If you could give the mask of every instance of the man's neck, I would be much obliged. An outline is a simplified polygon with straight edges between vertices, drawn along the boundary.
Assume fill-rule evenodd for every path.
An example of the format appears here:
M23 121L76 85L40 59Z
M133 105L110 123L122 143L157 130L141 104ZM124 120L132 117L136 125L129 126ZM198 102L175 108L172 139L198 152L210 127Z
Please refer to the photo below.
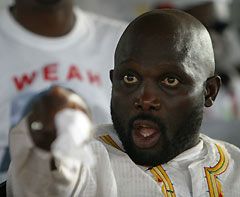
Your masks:
M11 13L18 22L19 23L24 27L30 31L43 36L52 37L57 37L62 36L70 32L73 27L75 21L75 17L73 11L73 7L72 5L66 6L62 6L58 8L50 9L30 9L22 6L18 6L16 5L12 7L11 7L10 11Z

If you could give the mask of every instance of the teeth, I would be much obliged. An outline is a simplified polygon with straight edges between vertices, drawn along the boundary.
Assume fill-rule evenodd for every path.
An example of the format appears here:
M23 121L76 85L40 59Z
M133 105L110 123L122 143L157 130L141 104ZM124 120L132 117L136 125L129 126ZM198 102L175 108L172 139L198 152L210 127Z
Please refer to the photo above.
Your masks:
M140 132L140 134L144 137L148 137L153 134Z

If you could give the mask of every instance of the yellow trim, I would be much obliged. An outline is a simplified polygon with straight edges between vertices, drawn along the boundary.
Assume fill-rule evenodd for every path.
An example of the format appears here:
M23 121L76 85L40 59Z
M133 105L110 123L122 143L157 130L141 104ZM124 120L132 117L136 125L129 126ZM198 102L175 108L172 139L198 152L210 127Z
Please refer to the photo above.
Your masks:
M162 191L165 197L174 197L176 196L174 190L173 186L168 176L164 170L161 166L156 166L158 167L153 167L150 171L156 179L157 182L163 182ZM109 135L105 135L107 136L99 136L99 138L105 142L107 144L116 148L121 151L123 151L113 140Z
M150 171L156 179L156 182L163 182L162 191L165 197L174 197L176 196L174 190L173 185L170 180L170 179L164 169L159 165L160 166L154 167L150 170Z
M123 151L113 140L109 135L105 135L107 136L99 136L100 140L101 139L107 144L116 148L121 151Z
M225 172L229 164L229 159L225 151L221 147L216 144L215 144L218 150L220 155L220 159L218 163L213 167L205 167L204 170L205 168L206 177L208 185L210 197L223 197L223 191L221 190L222 186L220 182L217 177L219 175Z

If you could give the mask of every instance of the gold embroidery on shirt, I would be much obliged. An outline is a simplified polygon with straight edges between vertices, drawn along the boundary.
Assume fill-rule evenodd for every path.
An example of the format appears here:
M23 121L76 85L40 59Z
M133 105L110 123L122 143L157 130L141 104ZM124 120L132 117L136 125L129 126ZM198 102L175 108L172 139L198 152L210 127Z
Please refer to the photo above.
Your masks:
M173 185L170 180L170 179L164 169L159 165L160 166L154 167L150 170L150 171L156 179L156 182L161 183L161 182L163 183L162 190L163 193L165 197L174 197L176 196L174 190Z
M216 144L216 146L219 152L220 156L219 162L213 167L205 167L204 170L205 168L206 177L208 185L210 197L223 197L222 185L221 184L217 176L225 172L229 164L229 159L225 151L221 147Z
M107 136L99 136L100 140L101 139L107 144L116 148L121 151L123 151L113 140L109 135L105 135Z

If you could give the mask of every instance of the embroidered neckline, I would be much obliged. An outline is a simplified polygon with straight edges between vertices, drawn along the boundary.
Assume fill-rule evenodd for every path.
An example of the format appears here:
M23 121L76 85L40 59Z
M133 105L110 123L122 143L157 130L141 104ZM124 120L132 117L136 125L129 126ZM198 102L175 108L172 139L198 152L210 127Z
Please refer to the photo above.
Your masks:
M142 166L148 168L147 170L151 170L150 171L155 179L157 183L163 183L162 190L163 193L165 197L174 197L176 196L174 191L173 184L172 184L170 179L165 171L162 167L163 166L159 165L160 166L154 167L149 168L149 166ZM119 150L124 152L117 144L109 135L104 135L106 136L99 136L99 138L107 144Z
M206 178L208 185L209 193L210 197L223 197L223 196L222 186L218 178L218 175L223 174L227 169L229 165L229 159L227 154L223 148L216 144L215 144L217 148L220 155L220 158L217 164L213 167L204 167ZM173 185L169 177L166 172L160 164L159 166L148 168L157 182L159 183L163 183L162 187L162 191L165 197L176 197ZM99 138L107 144L123 152L124 152L122 148L120 148L117 144L110 136L111 135L106 135L104 136L99 136Z

